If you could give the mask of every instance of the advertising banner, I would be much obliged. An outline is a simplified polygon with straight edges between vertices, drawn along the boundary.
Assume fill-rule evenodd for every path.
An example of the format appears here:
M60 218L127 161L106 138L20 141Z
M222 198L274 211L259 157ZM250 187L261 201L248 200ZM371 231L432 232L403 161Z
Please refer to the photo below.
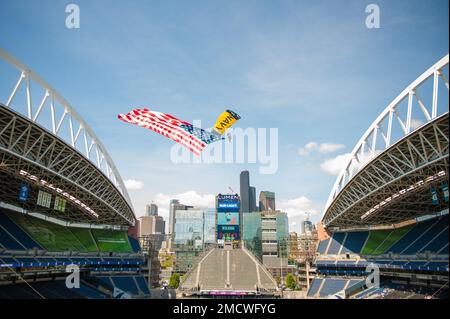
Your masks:
M237 212L226 212L222 213L218 213L218 217L217 224L220 225L239 225L239 213Z
M220 212L239 212L240 207L240 203L239 196L237 195L218 195L217 198L217 211Z
M219 225L217 226L218 230L217 232L218 238L219 239L223 239L228 241L231 240L239 240L239 226L235 225Z

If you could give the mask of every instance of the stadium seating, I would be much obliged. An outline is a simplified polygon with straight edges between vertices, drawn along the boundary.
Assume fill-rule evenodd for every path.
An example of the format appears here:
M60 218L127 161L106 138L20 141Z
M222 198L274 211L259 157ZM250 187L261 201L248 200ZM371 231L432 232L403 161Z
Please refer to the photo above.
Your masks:
M139 290L133 277L134 276L112 276L111 278L114 285L116 287L132 295L137 295L139 294Z
M342 232L335 233L331 239L331 244L330 244L328 249L327 254L337 254L340 252L342 245L343 242L346 236L346 233Z
M369 232L369 236L366 243L361 251L362 256L363 255L372 255L377 254L377 248L383 243L384 239L388 237L390 235L391 231L392 230L380 230L378 231L373 231Z
M137 295L145 296L149 296L150 292L148 288L147 283L144 277L140 275L116 275L114 276L96 276L91 278L97 286L101 286L113 292L115 287L119 289L126 292L132 296L139 296Z
M115 231L102 229L93 229L92 232L96 241L98 247L100 251L105 252L119 252L130 253L133 251L128 240L128 235L124 232Z
M331 278L314 278L311 283L310 287L307 293L307 296L312 298L317 297L322 297L322 298L334 295L339 292L361 282L361 279L353 279Z
M75 290L78 294L82 295L89 299L105 299L109 298L109 296L98 290L86 284L82 283L80 283L80 287L79 288Z
M137 253L137 252L141 251L141 249L139 241L130 236L128 236L129 241L132 249L133 251L133 252Z
M447 214L440 217L434 218L419 222L415 224L399 228L383 230L373 230L366 232L334 232L331 238L320 242L317 251L319 255L331 255L352 253L364 256L375 256L390 253L405 255L413 255L428 251L432 253L448 254L449 219Z
M420 236L408 247L403 251L401 253L406 255L418 253L435 239L442 232L448 229L448 219L447 217L446 222L442 221L437 221L439 222L434 223ZM447 243L448 241L448 235L447 237Z
M91 230L79 228L70 228L69 230L77 239L83 246L87 252L97 252L98 250L96 243L90 231Z
M2 230L10 234L10 237L14 238L14 241L18 242L22 246L26 248L31 249L36 248L41 249L43 248L27 234L16 224L2 211L0 209L0 233ZM3 237L4 236L0 235L0 245ZM18 249L23 249L22 247ZM14 246L17 247L19 246ZM9 247L4 247L7 248Z
M41 282L29 282L25 284L0 285L0 298L3 299L85 299L85 297L76 290L65 287L64 281L43 281Z
M73 251L91 253L95 252L136 253L140 252L140 245L135 239L129 238L125 231L117 231L101 229L97 229L91 230L82 228L66 227L31 216L9 211L0 211L0 248L12 250L22 250L35 248L44 249L50 252Z
M135 276L135 279L137 284L139 288L143 293L145 295L150 296L150 292L148 287L148 283L147 282L143 276Z
M48 251L64 251L69 250L82 251L86 251L86 249L72 233L65 227L36 218L22 214L12 213L8 213L8 215L14 222L20 226Z
M325 239L327 240L320 241L319 245L318 246L317 252L320 254L326 254L326 252L330 239Z
M314 297L318 292L322 284L322 280L324 279L316 278L318 279L313 279L311 283L310 289L308 290L307 295L309 297Z
M429 228L441 221L441 218L435 218L437 219L432 219L421 222L417 224L391 247L387 250L393 253L400 254L407 249L419 238L428 231ZM448 217L447 219L447 226L448 224Z
M343 245L343 249L341 253L343 254L350 253L359 254L362 248L363 247L368 236L368 232L348 232L347 235L345 242Z
M0 228L0 244L2 248L4 248L12 250L22 250L26 248L17 241L1 227Z

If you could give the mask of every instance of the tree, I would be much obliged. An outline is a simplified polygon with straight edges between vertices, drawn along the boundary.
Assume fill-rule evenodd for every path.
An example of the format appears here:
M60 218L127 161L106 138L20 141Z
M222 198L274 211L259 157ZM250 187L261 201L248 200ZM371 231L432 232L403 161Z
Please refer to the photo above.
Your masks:
M170 278L169 283L169 288L177 289L179 287L180 281L180 274L176 273L173 273Z
M295 276L291 273L288 273L286 277L286 287L292 289L293 291L296 287L296 280Z

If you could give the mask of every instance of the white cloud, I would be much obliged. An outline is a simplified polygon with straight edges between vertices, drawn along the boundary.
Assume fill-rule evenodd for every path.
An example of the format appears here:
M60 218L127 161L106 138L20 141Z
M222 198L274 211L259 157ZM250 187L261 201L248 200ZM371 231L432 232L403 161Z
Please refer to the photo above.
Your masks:
M143 188L144 187L144 183L141 181L134 179L129 179L124 181L125 187L129 190L138 190Z
M323 143L319 144L313 141L310 142L304 145L306 146L300 148L299 151L300 156L304 156L308 155L312 152L314 151L318 152L322 154L331 153L336 151L345 147L346 146L342 144L332 143Z
M348 162L351 156L351 153L345 153L347 154L343 154L336 156L336 157L325 160L320 166L321 169L326 173L332 175L338 175L343 168Z
M304 196L300 196L300 197L293 199L279 201L281 202L277 205L277 209L280 209L288 214L289 218L297 216L301 216L306 217L306 213L310 213L311 216L319 214L319 208L308 198Z
M160 207L169 207L169 203L171 199L178 199L182 204L194 206L199 207L214 207L215 203L215 196L211 194L205 194L203 195L199 194L195 191L189 191L179 194L175 194L173 195L160 193L156 194L153 200Z
M418 119L412 119L411 122L411 128L414 130L418 128L424 124L424 122L422 120Z
M310 220L315 223L319 220L323 207L320 205L315 203L305 196L301 196L293 199L285 200L281 200L277 205L277 209L278 209L287 213L289 222L289 231L293 231L300 232L300 226L302 222L306 219L308 212L311 218Z
M322 143L319 148L319 152L323 154L327 153L331 153L343 148L345 148L345 145L341 144L333 143Z

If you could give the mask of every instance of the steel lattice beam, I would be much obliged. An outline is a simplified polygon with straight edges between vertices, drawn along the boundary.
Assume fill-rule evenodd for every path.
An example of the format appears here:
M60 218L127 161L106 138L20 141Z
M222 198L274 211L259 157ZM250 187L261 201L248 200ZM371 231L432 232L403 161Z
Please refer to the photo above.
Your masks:
M448 112L413 132L380 154L368 164L350 180L328 208L323 219L325 225L329 227L345 227L384 224L393 224L434 211L442 210L449 205L441 202L438 206L431 204L429 187L444 180L448 181L449 135ZM390 200L363 219L364 214L388 199ZM407 189L413 185L417 185L413 191L402 193L402 190ZM426 177L435 176L432 181L427 182ZM394 194L400 194L392 199Z
M99 217L94 216L81 206L69 201L69 207L65 213L57 212L50 209L43 209L47 215L74 222L119 225L133 225L135 220L133 211L121 193L104 173L82 154L56 136L25 117L5 107L0 105L0 173L2 177L0 185L0 200L19 205L26 205L18 201L19 181L26 181L33 185L33 190L41 189L59 195L56 191L43 185L41 180L70 194L95 212ZM23 175L21 171L39 179L34 181ZM36 203L33 197L29 203ZM33 210L36 211L36 206L32 205ZM36 195L36 191L31 193Z

